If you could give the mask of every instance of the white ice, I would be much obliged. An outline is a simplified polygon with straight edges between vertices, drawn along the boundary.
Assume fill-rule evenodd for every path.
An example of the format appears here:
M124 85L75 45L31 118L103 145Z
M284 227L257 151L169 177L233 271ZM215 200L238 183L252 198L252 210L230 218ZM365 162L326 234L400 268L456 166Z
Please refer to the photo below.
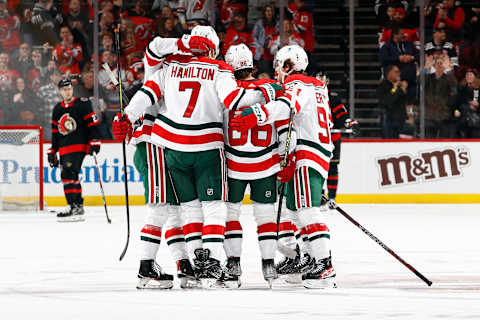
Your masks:
M244 271L242 288L238 290L195 290L185 291L177 287L166 291L139 291L135 289L138 264L139 232L143 218L143 207L131 207L132 227L131 241L125 260L119 263L118 258L125 242L125 216L123 207L109 207L113 223L108 225L101 207L88 207L86 223L59 224L52 213L14 213L0 212L0 319L90 319L220 319L224 320L243 319L480 319L480 205L343 205L344 209L434 283L430 288L338 213L329 214L329 223L332 235L333 260L337 273L338 289L320 290L309 290L278 281L270 291L261 276L259 255L251 206L245 206L241 220L244 230L242 266ZM175 267L164 242L157 259L169 273L175 273Z

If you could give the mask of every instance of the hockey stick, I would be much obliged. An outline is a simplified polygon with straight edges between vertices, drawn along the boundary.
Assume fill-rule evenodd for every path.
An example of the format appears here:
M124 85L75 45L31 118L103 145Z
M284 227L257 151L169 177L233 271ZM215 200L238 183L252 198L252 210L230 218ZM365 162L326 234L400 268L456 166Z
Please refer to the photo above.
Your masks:
M285 146L285 154L284 158L280 163L280 168L285 168L288 164L288 159L290 151L290 146L291 136L293 124L293 119L295 115L295 104L296 102L294 97L293 100L293 108L291 105L290 109L289 122L288 129ZM279 228L281 217L284 193L286 183L281 183L279 189L279 204L278 204L276 225L277 241L279 237Z
M121 261L124 257L128 248L130 235L130 223L129 204L129 200L127 176L126 146L125 139L122 143L122 147L124 171L124 183L125 191L126 209L127 231L127 237L125 246L120 256L119 260ZM125 116L125 111L123 105L123 93L122 84L121 71L120 36L119 32L120 26L120 22L114 30L115 36L115 44L117 52L117 65L118 83L120 103L120 112L123 120Z
M111 220L108 214L107 206L106 202L105 195L102 182L102 177L101 177L97 159L96 153L93 153L97 175L99 179L99 183L102 197L103 202L106 216L107 221L110 225L111 221Z
M349 134L353 133L353 130L351 129L333 129L332 128L331 133L342 133Z
M399 256L396 253L380 240L365 228L358 222L349 215L341 208L335 203L335 209L353 224L359 228L360 230L368 236L401 263L422 280L429 286L431 286L432 282L424 276L418 271ZM328 200L326 196L322 195L322 199L327 202Z
M106 72L106 73L110 79L110 80L115 87L117 87L119 86L119 82L115 76L115 75L108 64L106 63L105 62L102 66ZM129 99L126 94L122 93L124 92L122 90L121 94L125 104L129 105ZM120 78L120 75L121 71L120 71L119 76Z

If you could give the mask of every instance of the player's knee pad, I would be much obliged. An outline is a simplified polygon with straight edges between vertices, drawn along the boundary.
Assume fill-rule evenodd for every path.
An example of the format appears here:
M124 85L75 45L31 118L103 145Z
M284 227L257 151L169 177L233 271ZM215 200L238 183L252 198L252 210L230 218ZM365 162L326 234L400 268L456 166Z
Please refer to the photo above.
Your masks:
M241 211L241 207L242 203L240 202L234 203L230 202L226 202L227 210L227 216L226 221L238 221Z
M312 208L307 208L301 209L297 211L297 217L299 218L295 219L301 224L301 226L297 225L298 228L304 227L308 228L309 225L316 224L323 224L326 222L326 218L324 214L321 212L319 207L310 207Z
M203 218L202 207L201 202L197 199L190 201L189 202L181 203L180 207L181 209L181 217L184 222L184 224L200 222L201 223L203 222Z
M216 200L212 201L202 201L202 209L204 216L206 222L208 219L208 224L224 225L227 217L227 208L225 202L221 200Z
M291 214L290 215L291 222L296 226L298 230L300 230L306 226L300 218L300 210L296 212L290 211ZM311 209L310 207L309 209Z
M149 224L161 227L164 225L167 219L168 215L167 206L163 204L147 204L146 208L147 214L145 221L146 224Z
M267 204L263 203L253 202L253 210L254 216L258 227L259 226L268 223L272 223L272 222L276 223L276 215L275 208L273 203L269 203Z
M166 228L170 229L173 228L182 228L183 224L183 220L180 213L180 207L178 206L171 205L167 205L168 217L166 223Z

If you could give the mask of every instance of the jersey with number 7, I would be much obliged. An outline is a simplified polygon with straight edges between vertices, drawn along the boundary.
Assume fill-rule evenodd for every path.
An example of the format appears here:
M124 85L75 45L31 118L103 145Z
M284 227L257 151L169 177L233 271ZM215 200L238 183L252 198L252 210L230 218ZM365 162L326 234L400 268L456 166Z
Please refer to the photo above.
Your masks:
M165 107L158 115L152 131L151 142L174 150L188 152L203 151L223 147L224 143L223 130L223 115L225 108L230 109L265 101L263 95L260 91L252 90L246 90L237 86L231 67L224 62L212 59L184 54L176 54L168 56L164 61L162 68L154 73L132 99L125 111L132 122L136 121L147 107L155 103L163 96Z

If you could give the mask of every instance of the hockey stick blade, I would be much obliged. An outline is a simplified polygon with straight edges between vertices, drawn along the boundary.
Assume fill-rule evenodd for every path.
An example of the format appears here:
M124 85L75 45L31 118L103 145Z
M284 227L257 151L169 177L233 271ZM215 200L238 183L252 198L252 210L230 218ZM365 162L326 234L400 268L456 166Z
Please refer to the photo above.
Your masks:
M105 211L106 218L108 223L111 224L111 220L108 214L107 206L106 201L105 195L102 182L102 178L100 174L99 166L98 165L97 154L95 153L93 153L94 160L97 174L99 181L100 188L103 202Z
M354 219L335 203L335 209L348 220L374 241L381 247L390 254L423 281L429 286L431 286L433 282L428 279L423 275L419 271L409 264L404 260L384 243ZM328 198L324 195L322 195L322 200L328 201Z

